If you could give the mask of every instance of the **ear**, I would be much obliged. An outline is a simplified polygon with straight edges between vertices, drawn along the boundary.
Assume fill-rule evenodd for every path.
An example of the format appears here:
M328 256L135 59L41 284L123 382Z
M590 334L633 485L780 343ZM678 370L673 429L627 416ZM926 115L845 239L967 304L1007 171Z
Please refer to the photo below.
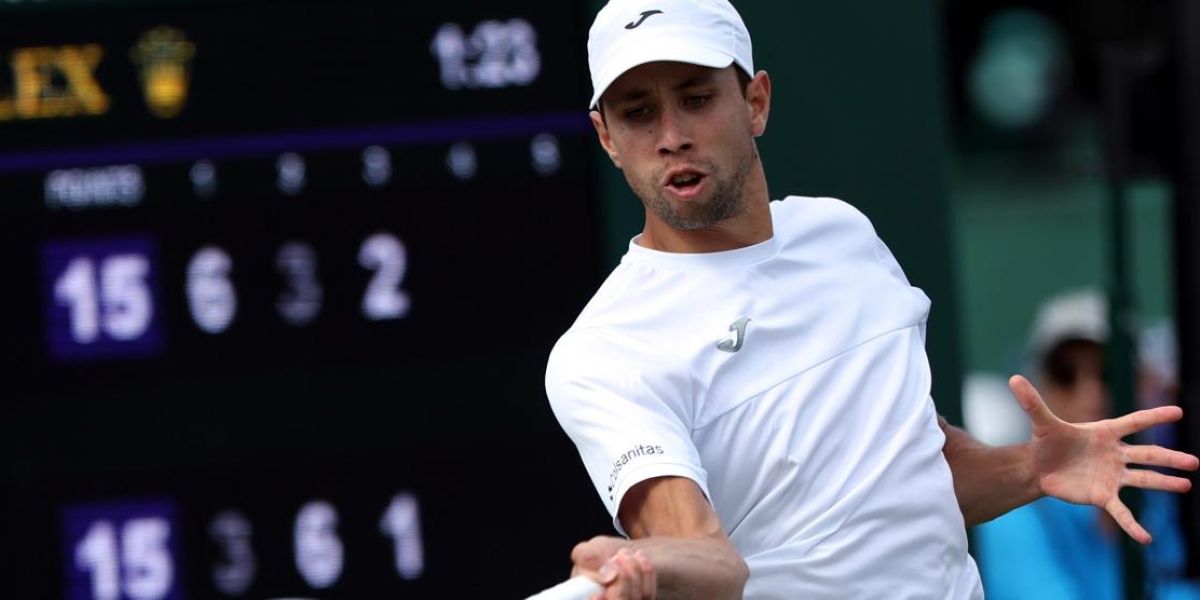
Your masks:
M771 82L767 71L759 70L746 87L746 99L751 125L751 132L754 137L759 137L765 133L771 105Z
M608 155L616 168L621 169L622 167L619 157L614 145L610 134L605 123L598 110L592 110L589 115L592 123L596 131L600 144Z

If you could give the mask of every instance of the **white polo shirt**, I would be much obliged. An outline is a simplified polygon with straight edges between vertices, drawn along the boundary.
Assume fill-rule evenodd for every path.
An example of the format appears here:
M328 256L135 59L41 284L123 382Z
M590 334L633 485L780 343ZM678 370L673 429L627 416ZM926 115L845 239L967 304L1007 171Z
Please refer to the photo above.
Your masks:
M863 214L837 199L791 197L771 205L775 237L752 247L707 254L663 253L635 243L551 353L545 380L554 415L577 447L593 483L614 519L623 495L638 482L662 475L693 479L705 493L751 572L746 599L847 598L983 598L978 572L968 553L965 530L942 449L944 440L930 396L930 372L923 346L929 299L910 284Z

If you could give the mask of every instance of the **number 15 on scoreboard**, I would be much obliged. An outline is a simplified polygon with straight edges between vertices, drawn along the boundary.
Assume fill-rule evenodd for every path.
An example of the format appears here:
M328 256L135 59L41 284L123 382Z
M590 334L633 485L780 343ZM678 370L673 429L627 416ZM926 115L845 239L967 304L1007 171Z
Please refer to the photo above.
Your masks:
M162 350L163 340L156 297L157 258L154 244L146 235L78 240L51 240L44 245L42 254L45 326L45 338L49 355L60 362L119 357L146 357L158 354Z
M174 504L168 500L161 501L79 505L67 507L64 513L63 529L66 572L66 599L71 600L183 600L180 591L178 521Z

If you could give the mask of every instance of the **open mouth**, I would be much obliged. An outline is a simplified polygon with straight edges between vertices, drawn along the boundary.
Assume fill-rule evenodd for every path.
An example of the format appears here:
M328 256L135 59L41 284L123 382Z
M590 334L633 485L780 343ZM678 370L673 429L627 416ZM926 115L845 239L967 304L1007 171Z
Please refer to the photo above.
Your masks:
M691 196L698 192L706 176L696 171L684 171L671 175L666 182L666 187L675 194L686 197Z
M673 177L670 181L669 185L676 188L684 189L693 187L699 184L702 176L695 173L690 173Z

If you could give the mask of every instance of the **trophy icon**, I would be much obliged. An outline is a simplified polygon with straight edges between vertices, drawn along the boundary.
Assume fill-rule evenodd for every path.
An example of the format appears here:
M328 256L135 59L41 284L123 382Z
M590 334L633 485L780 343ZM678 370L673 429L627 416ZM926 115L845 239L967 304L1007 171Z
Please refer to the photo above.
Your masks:
M168 27L157 27L143 34L131 53L133 60L140 68L140 77L147 106L154 115L161 118L173 118L182 111L187 99L191 59L195 51L194 44L186 40L182 31Z

